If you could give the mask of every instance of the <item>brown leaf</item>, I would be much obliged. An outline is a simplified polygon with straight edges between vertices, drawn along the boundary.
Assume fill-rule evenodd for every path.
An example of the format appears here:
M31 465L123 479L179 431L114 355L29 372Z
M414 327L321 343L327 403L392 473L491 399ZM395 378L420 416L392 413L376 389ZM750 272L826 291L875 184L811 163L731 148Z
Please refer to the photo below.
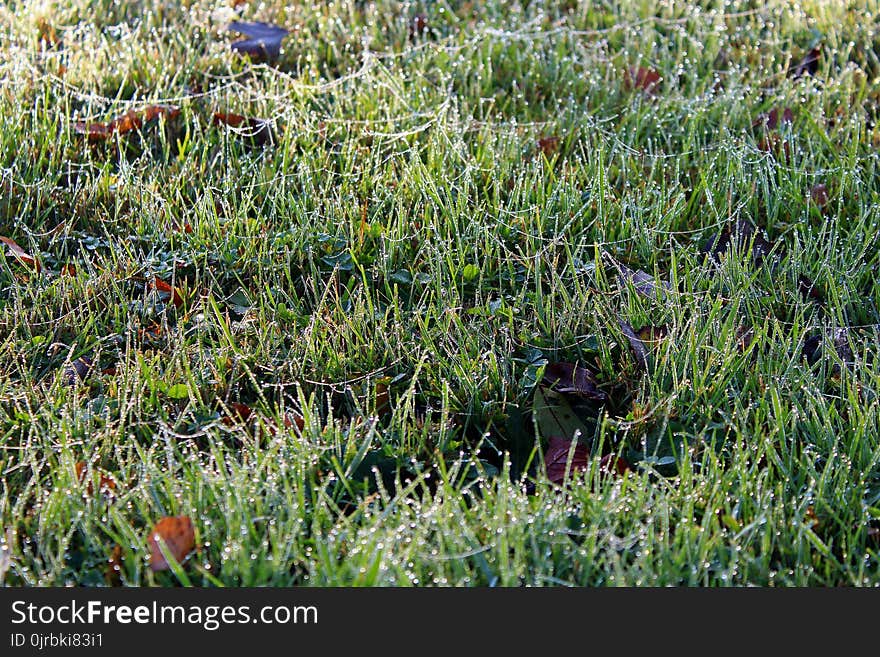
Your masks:
M545 366L543 378L541 384L549 387L556 392L576 395L585 398L598 401L607 401L608 395L597 387L597 381L593 372L585 367L567 362L555 362Z
M173 287L168 283L156 277L149 286L158 292L162 301L167 303L170 300L176 308L180 308L184 302L182 293L179 287Z
M410 39L414 39L419 36L423 35L428 30L429 24L427 15L423 14L415 14L409 24L409 33Z
M116 134L124 135L130 132L139 130L145 123L153 122L163 116L167 120L176 118L180 113L179 108L171 105L150 105L139 111L131 110L107 123L96 122L92 123L76 122L73 125L74 132L87 137L90 142L104 141Z
M168 570L170 565L163 555L160 546L160 541L164 542L168 553L179 563L195 548L195 536L192 520L186 515L172 517L166 516L159 520L153 528L148 537L148 545L150 553L150 569L154 572Z
M621 285L625 285L627 281L631 283L636 291L643 296L652 299L658 299L658 294L671 289L670 283L662 281L658 283L653 276L641 270L633 270L619 262L608 253L606 252L604 256L618 272L618 275Z
M818 68L821 57L821 51L820 47L814 47L795 65L789 70L789 74L796 79L806 75L814 76L818 72Z
M545 136L538 139L536 143L537 148L545 157L549 159L559 150L560 142L560 138L557 136Z
M820 183L813 186L810 191L810 197L813 203L819 208L823 208L828 204L829 198L829 194L827 186L824 184Z
M782 123L793 124L793 113L790 107L786 107L781 110L775 106L767 113L763 113L758 116L753 123L753 128L761 126L769 130L774 130Z
M728 252L731 248L744 249L751 247L751 256L756 263L760 264L773 248L773 244L765 239L752 223L745 219L739 219L731 225L727 226L718 234L714 236L704 245L703 250L716 260L720 260L720 256Z
M380 381L376 383L375 392L375 410L378 416L382 417L389 414L391 411L389 387L386 382Z
M572 450L572 440L560 437L552 436L549 439L549 444L544 454L544 460L546 473L549 480L554 483L561 484L565 479L567 470L570 474L577 470L586 470L589 458L589 448L577 442ZM572 452L570 462L568 455Z
M23 249L13 240L7 237L0 236L0 242L4 243L8 248L10 253L22 264L31 267L39 274L41 270L41 264L37 259L29 254Z
M252 415L252 409L245 404L237 402L233 402L228 405L232 414L223 417L222 422L228 426L232 426L237 423L246 424L250 419Z
M666 325L655 326L653 325L647 325L638 329L634 329L634 332L643 343L658 343L668 334L669 330Z
M643 91L649 95L653 95L662 78L656 70L649 68L639 66L627 69L624 74L624 86L628 89L637 89Z
M69 263L62 266L60 272L61 276L76 277L76 268L74 264Z
M821 289L808 277L804 275L800 275L798 279L798 289L802 296L806 300L812 300L818 303L824 303L824 296Z
M262 119L248 117L234 113L214 112L212 121L216 125L224 125L241 130L237 134L241 137L250 140L253 144L261 146L274 142L274 136L268 122Z
M101 493L110 494L116 489L117 485L114 479L103 472L99 471L99 490ZM75 465L75 469L77 480L80 484L86 481L88 474L88 467L86 461L78 461ZM93 495L94 490L92 481L89 479L86 487L86 491L89 496Z
M122 548L117 543L114 547L107 561L107 567L105 573L105 579L109 587L116 587L121 586L122 560Z

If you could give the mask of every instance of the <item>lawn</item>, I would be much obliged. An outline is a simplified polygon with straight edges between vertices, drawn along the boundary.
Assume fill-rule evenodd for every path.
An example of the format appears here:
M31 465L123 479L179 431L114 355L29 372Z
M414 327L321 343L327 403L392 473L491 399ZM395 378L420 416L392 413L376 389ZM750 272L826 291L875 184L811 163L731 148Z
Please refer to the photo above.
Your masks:
M873 1L531 1L326 2L11 0L0 15L0 585L427 586L880 586L880 281L880 7ZM232 21L282 26L256 47Z

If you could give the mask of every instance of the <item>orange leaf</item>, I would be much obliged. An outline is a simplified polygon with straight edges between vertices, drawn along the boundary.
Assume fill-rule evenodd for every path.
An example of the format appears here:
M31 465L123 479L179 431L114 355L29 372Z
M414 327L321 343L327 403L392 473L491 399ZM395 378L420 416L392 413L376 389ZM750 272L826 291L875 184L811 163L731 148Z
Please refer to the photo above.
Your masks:
M111 493L116 490L117 485L114 479L102 472L99 472L99 490L103 493ZM83 483L86 479L88 475L87 469L87 465L85 461L78 461L75 465L76 476L79 483ZM92 482L89 478L86 489L87 494L91 496L94 491Z
M156 277L152 283L152 288L158 292L163 301L167 301L170 299L174 306L179 309L183 302L183 297L180 288L172 286L166 282Z
M233 113L215 112L213 115L213 123L216 125L225 125L235 128L240 128L247 129L251 132L245 133L241 133L241 137L250 139L255 145L264 145L273 139L272 131L267 121L261 119L249 117Z
M23 264L34 268L38 274L41 270L41 266L38 260L22 249L16 242L9 238L0 236L0 241L7 245L11 253L15 256L17 260Z
M62 276L66 276L75 277L76 275L76 268L74 264L69 263L62 266L60 272Z
M107 123L97 122L92 123L76 122L72 125L75 133L86 136L90 142L106 141L114 134L124 134L138 130L147 122L153 121L161 117L171 120L180 114L179 108L171 105L151 105L139 111L131 110Z
M164 542L168 553L179 563L195 548L195 535L192 521L188 516L182 515L173 517L167 516L159 520L150 533L148 543L150 554L150 569L154 572L170 569L170 565L162 553L159 541Z

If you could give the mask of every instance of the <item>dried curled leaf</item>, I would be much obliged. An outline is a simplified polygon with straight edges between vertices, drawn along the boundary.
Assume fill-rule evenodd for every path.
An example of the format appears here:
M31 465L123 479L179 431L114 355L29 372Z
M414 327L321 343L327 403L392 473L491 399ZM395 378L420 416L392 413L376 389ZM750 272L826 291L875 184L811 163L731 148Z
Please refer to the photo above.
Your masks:
M36 258L29 254L14 241L11 238L0 236L0 242L6 245L10 253L22 264L32 268L38 273L41 271L41 264Z
M157 277L150 283L150 288L157 291L161 300L166 303L170 301L176 308L180 308L184 302L182 292L179 287L175 287Z
M268 143L274 142L275 138L268 122L262 119L248 117L234 113L214 112L212 119L214 125L225 125L236 129L239 136L243 138L248 139L255 145L262 146Z
M111 493L116 490L117 485L115 480L111 477L103 472L99 472L99 491L102 493ZM84 483L88 476L88 464L84 461L78 461L75 465L75 471L78 483ZM93 483L89 477L86 488L87 494L91 496L94 492Z
M624 335L628 340L637 368L643 371L648 370L648 359L647 350L644 344L636 334L631 325L623 320L619 320L619 326Z
M794 119L792 109L788 107L782 109L775 107L768 112L758 115L752 125L753 128L763 127L768 130L774 130L783 123L792 124Z
M230 45L234 51L245 54L258 61L274 61L280 57L281 45L282 41L289 33L288 29L272 24L264 22L253 22L233 21L226 29L239 32L249 38L234 42Z
M745 219L739 219L732 224L726 227L718 234L709 239L702 250L716 260L720 260L721 255L726 253L732 248L739 250L749 249L753 260L759 265L771 251L774 245L764 238L752 223Z
M536 143L537 148L545 157L549 159L558 152L561 141L558 136L545 136L538 139Z
M180 562L194 549L195 545L194 527L191 519L187 515L167 516L159 520L149 534L148 543L150 554L150 569L154 572L167 570L171 567L160 549L160 541L164 543L167 551L175 561Z
M153 122L163 117L167 120L176 118L181 113L178 107L171 105L151 105L139 111L131 110L107 123L97 122L90 123L84 122L77 122L73 123L73 129L76 134L86 136L90 142L98 142L107 140L115 134L124 135L131 132L139 130L147 123Z

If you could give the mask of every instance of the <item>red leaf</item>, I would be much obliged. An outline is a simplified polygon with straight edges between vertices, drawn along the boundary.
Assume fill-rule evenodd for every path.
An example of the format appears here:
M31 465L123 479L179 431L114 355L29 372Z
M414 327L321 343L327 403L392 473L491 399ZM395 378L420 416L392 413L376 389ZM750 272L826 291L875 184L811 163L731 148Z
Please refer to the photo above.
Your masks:
M153 289L160 293L160 298L166 302L170 300L176 308L180 308L183 304L183 297L180 288L171 286L171 285L157 277L151 284Z
M621 476L629 471L633 471L632 467L628 461L622 457L619 457L613 454L607 454L601 458L599 464L600 471L606 474L613 474Z
M222 418L223 423L228 426L232 426L237 423L246 424L251 417L252 413L252 409L245 404L237 402L233 402L228 405L232 413Z
M179 563L195 548L195 536L192 520L186 515L171 517L164 517L158 521L150 533L148 540L150 555L150 569L154 572L170 569L169 563L162 554L159 541L163 541L169 554Z
M11 254L21 263L35 269L38 274L41 270L41 266L38 260L29 254L10 238L0 236L0 241L7 245Z
M625 72L624 77L624 84L627 89L639 89L651 95L655 92L658 85L662 78L656 70L649 68L639 66L637 67L632 67Z
M585 445L579 444L574 445L570 463L569 458L572 441L559 437L550 437L548 447L544 455L545 467L547 476L550 481L557 484L562 483L565 479L566 471L571 472L586 469L589 457L589 450Z
M573 394L593 400L604 401L608 398L606 393L598 389L596 380L592 371L582 366L566 362L549 363L545 368L542 385L549 386L556 392Z

